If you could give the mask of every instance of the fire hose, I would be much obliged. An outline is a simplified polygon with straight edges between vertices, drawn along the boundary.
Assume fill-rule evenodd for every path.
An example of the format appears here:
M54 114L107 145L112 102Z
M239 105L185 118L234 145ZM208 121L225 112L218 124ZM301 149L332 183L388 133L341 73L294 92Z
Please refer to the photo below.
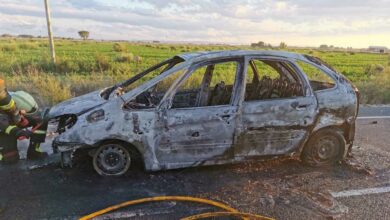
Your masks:
M194 215L187 217L182 218L182 220L194 220L207 218L214 217L219 217L230 216L239 217L242 219L249 219L270 220L274 220L271 218L255 214L238 212L240 211L222 203L206 199L184 196L159 196L161 197L141 198L143 199L132 200L125 202L112 206L106 208L87 215L80 218L80 220L89 220L97 217L112 211L117 210L124 207L141 204L144 203L166 201L176 201L189 202L200 203L209 205L225 210L222 212L211 212Z
M31 132L33 132L33 133L40 128L43 124L48 123L48 118L45 116L49 113L49 109L47 108L43 110L42 116L43 122L42 122L38 124L34 127L32 128ZM26 126L30 123L29 122L24 116L22 116L20 124L23 127L28 127ZM27 139L27 137L19 137L18 140L23 140Z
M32 128L31 131L33 133L37 130L42 126L42 122L41 124L39 124ZM21 137L19 137L18 140L24 140L28 138L24 136L23 136Z

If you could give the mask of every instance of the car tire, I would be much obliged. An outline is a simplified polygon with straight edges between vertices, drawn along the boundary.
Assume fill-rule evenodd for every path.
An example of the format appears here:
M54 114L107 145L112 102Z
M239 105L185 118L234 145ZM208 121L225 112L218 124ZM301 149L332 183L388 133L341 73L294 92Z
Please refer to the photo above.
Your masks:
M345 139L342 134L335 129L324 129L316 132L310 137L303 150L301 155L301 159L305 164L316 167L333 165L343 159L346 147L346 143Z
M116 143L108 143L100 146L96 151L93 157L93 166L95 170L99 175L104 176L120 176L126 173L129 169L132 161L130 152L128 148L120 144Z

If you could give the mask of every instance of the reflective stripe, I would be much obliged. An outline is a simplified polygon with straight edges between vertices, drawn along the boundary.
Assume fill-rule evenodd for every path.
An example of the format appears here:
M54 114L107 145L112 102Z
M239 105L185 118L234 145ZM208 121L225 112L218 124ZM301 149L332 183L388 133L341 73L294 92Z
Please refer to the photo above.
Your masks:
M10 133L13 129L17 127L18 126L15 126L11 125L13 126L8 126L5 131L6 134L10 134Z
M15 108L15 103L13 99L11 99L9 103L6 105L4 105L0 106L0 110L7 111Z
M36 134L46 134L46 131L44 130L37 130L32 133Z
M40 144L36 144L35 149L36 152L38 152L42 153L42 150L40 148Z

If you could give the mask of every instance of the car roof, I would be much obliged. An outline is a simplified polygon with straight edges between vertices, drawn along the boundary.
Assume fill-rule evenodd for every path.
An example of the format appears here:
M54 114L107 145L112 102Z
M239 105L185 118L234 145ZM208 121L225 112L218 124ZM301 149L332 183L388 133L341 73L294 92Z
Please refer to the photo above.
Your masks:
M210 59L215 58L225 58L229 57L246 56L251 56L251 55L255 56L257 55L279 57L287 58L291 58L303 60L307 59L301 54L289 52L282 51L268 50L223 50L221 51L210 51L200 52L186 53L177 55L177 57L179 57L186 61L197 61Z

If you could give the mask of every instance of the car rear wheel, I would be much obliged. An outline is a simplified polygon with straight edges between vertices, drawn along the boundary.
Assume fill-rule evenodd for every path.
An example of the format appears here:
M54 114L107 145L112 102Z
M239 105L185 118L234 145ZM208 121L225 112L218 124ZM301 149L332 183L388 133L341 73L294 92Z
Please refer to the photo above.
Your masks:
M335 130L328 129L324 129L317 132L312 135L303 150L301 157L302 161L309 165L314 166L327 166L332 165L344 158L343 157L346 145L346 142L342 134L341 134Z
M115 143L108 143L110 144L105 144L99 147L95 153L93 157L93 166L97 173L103 176L119 176L125 174L129 170L131 163L131 156L129 150L125 147L119 144Z

